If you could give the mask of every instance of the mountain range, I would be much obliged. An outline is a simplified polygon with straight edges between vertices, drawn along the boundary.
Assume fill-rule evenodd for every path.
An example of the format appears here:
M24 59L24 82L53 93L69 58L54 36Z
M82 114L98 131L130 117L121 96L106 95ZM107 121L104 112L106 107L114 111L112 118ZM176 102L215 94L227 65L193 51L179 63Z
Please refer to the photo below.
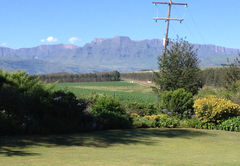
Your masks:
M157 58L162 53L163 47L163 41L160 39L145 40L137 41L132 40L128 37L116 36L113 38L99 38L95 39L90 43L85 44L82 48L74 45L61 44L53 45L43 45L31 48L27 48L13 49L4 47L0 47L0 66L3 70L14 71L18 69L27 70L29 74L42 74L63 72L74 73L83 73L106 72L117 70L120 72L128 72L137 71L143 69L158 69ZM226 58L233 59L237 56L237 49L221 47L222 46L194 44L194 48L198 49L198 57L201 61L200 66L216 66L227 62Z

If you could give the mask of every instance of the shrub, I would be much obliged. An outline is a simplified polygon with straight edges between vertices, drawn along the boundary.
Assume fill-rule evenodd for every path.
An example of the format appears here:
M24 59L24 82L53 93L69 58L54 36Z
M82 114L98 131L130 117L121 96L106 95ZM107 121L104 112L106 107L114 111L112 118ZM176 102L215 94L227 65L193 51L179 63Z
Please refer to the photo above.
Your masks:
M142 123L142 126L140 127L152 127L150 128L156 127L156 120L150 120L145 117L141 117L133 120L138 121Z
M142 103L132 102L130 103L129 103L127 107L130 109L135 110L137 110L144 109L144 105Z
M239 116L237 117L231 117L228 119L224 121L219 125L218 129L222 130L231 131L238 131L239 133L240 129L240 118Z
M136 113L134 114L142 115L143 114L142 111L144 109L144 105L142 103L132 102L128 104L127 107L127 112L130 114Z
M96 103L91 104L92 112L93 115L96 116L100 115L102 113L110 113L125 114L125 111L123 107L122 107L120 102L116 99L109 96L101 96L103 97L99 97L96 101Z
M179 119L178 119L174 117L165 116L165 117L158 119L157 126L160 127L174 128L178 126L179 124Z
M131 128L131 124L129 118L127 116L118 114L119 113L110 112L106 113L108 112L102 112L97 116L96 125L101 126L101 128L106 129L122 129Z
M207 95L216 95L216 91L212 88L203 88L205 89L201 89L198 93L198 94L194 96L194 98L198 98L203 97Z
M132 118L132 117L136 117L139 118L141 116L135 113L133 113L129 116Z
M217 124L210 122L205 122L207 123L200 121L199 121L195 127L195 128L204 129L210 129L208 130L218 129L218 128Z
M84 95L86 96L82 97L86 100L92 102L90 103L95 103L97 100L98 99L102 97L107 97L109 96L104 93L99 93L93 92L88 95Z
M196 117L192 117L192 118L187 119L189 118L185 118L181 120L180 119L179 126L182 127L187 127L194 128L199 125L199 121L200 122Z
M200 121L205 122L221 123L222 122L230 117L238 115L239 113L240 106L236 104L235 105L232 101L217 97L218 96L211 95L209 95L204 97L196 99L194 104L195 112L196 116L198 117Z
M174 117L170 117L166 114L161 114L159 115L153 115L149 116L139 117L132 115L133 122L133 126L138 128L143 127L153 127L151 128L160 127L164 127L173 128L178 126L179 120L176 120L178 119Z
M128 104L127 109L128 107L128 111L131 115L131 113L135 113L141 116L150 115L157 114L158 112L159 103L148 103L147 105L143 105L142 103L133 102L133 103Z
M159 120L157 119L162 118L166 116L162 114L160 115L155 115L147 116L143 116L148 120Z
M136 128L141 128L143 125L143 123L137 120L133 121L133 127Z
M50 134L51 133L76 133L78 129L78 126L84 121L83 117L84 113L83 112L86 108L86 104L84 100L82 99L77 99L75 95L71 92L68 92L63 90L59 90L54 92L50 95L49 101L53 100L50 104L48 111L46 111L43 120L40 125L44 126L44 128L51 128ZM45 125L48 123L50 125Z
M53 91L54 84L45 84L41 82L36 79L32 79L23 71L18 70L18 71L10 73L8 72L3 72L0 68L0 105L1 121L6 122L5 127L9 130L2 130L0 134L37 134L72 133L77 131L78 126L82 121L82 113L86 106L84 100L76 99L76 97L73 93L69 92L63 90Z
M183 115L185 111L192 113L193 113L193 97L192 93L188 92L183 89L177 89L179 90L171 91L166 91L161 95L162 105L163 108L168 110L168 111L173 113L174 114L179 113L177 114Z
M145 110L144 108L145 115L153 115L158 113L157 108L158 104L157 106L157 102L156 104L154 103L148 103L150 104L146 105Z

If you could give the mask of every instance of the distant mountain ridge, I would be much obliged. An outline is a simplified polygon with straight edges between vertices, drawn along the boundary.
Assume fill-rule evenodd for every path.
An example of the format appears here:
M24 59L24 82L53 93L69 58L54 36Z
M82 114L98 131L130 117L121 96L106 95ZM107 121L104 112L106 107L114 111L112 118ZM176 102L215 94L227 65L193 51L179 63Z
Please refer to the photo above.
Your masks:
M160 39L134 41L129 38L130 37L116 36L113 38L96 38L90 43L85 44L82 48L74 45L63 44L51 45L43 45L31 48L12 49L4 47L0 47L0 67L4 70L14 71L15 69L27 70L29 74L34 74L55 73L62 72L75 73L104 72L116 70L123 72L128 72L137 71L143 69L158 69L157 58L162 53L163 47L163 41ZM195 48L198 49L198 56L201 61L201 66L214 66L219 65L222 63L226 63L226 57L233 58L237 56L237 49L223 47L212 45L205 45L195 44Z

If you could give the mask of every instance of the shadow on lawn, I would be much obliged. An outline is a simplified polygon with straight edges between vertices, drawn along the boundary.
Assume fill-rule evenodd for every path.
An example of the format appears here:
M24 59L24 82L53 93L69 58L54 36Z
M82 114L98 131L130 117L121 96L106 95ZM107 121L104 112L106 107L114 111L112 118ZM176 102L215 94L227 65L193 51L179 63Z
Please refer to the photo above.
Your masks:
M210 135L214 135L202 130L177 129L132 129L128 130L112 130L98 131L86 133L67 135L61 135L39 136L18 136L0 137L0 156L4 155L5 156L22 156L41 155L37 153L27 153L25 149L35 146L53 147L56 146L82 146L89 147L106 148L112 146L116 144L136 144L153 145L158 142L151 138L157 137L157 138L161 137L170 138L179 138L191 139L192 137L196 137Z

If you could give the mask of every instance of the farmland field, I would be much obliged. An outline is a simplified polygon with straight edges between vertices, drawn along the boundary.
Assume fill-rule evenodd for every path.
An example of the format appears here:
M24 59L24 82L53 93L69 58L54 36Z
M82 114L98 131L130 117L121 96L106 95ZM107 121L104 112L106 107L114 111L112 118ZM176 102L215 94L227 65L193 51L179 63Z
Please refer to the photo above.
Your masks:
M82 82L66 83L59 83L58 85L59 87L72 86L107 86L105 87L111 86L115 86L113 87L120 86L135 86L138 84L132 83L121 81L114 81L112 82Z
M214 69L218 68L222 68L224 66L201 66L200 69L203 70L213 68Z
M115 96L118 100L127 104L131 102L136 102L145 104L158 101L157 100L157 95L152 93L152 91L150 87L141 85L134 83L125 82L121 81L122 82L89 82L69 83L58 83L55 88L56 89L63 89L67 86L67 90L73 92L76 96L80 98L90 94L93 92L100 93L104 93L111 96L114 94Z

